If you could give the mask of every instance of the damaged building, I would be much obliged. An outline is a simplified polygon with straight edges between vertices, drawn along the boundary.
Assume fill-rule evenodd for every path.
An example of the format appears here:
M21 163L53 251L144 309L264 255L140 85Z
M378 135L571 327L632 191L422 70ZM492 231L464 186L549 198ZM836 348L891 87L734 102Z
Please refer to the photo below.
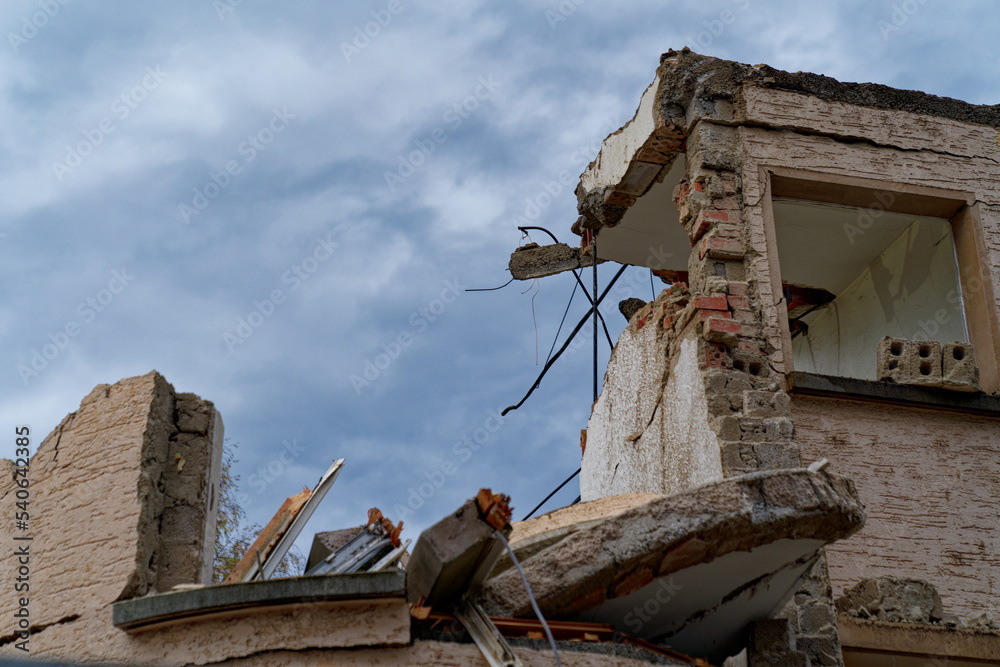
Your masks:
M318 538L307 577L267 578L275 555L339 473L339 462L312 488L283 505L232 582L210 586L223 424L211 403L174 389L156 373L97 388L39 447L31 462L34 518L30 641L32 658L155 665L647 665L1000 665L1000 509L1000 145L1000 110L873 84L855 84L701 56L686 50L664 54L632 120L605 140L577 187L580 243L524 246L510 257L513 277L531 279L608 264L649 268L665 285L656 299L621 304L629 323L616 343L581 443L580 503L512 525L507 497L484 490L422 534L410 550L381 513L346 533ZM0 493L12 518L17 482L9 460ZM0 631L0 656L19 657L17 631ZM13 590L14 554L8 553L2 585ZM17 600L3 598L2 617L14 618Z

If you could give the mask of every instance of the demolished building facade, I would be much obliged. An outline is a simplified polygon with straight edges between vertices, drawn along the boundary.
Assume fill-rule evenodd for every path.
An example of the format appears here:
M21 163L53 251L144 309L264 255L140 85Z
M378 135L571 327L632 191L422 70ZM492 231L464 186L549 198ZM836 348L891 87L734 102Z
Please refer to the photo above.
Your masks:
M563 665L717 664L782 665L998 664L1000 634L990 619L1000 619L1000 397L1000 110L871 84L852 84L705 57L686 50L665 53L632 121L606 139L577 188L581 247L529 248L514 255L531 277L589 266L595 243L598 260L651 268L671 283L653 301L628 307L629 323L614 348L582 445L581 505L515 525L508 536L544 616L578 634L560 643ZM209 586L223 426L211 403L173 389L156 373L96 388L40 447L31 462L36 507L31 657L146 664L255 664L454 665L489 664L468 637L427 623L446 608L428 609L403 569ZM535 616L519 573L503 560L480 589L436 585L475 602L495 619ZM438 560L470 535L491 536L468 507L425 532ZM513 648L525 665L556 664L546 644L531 633ZM9 468L0 484L3 507L13 504L16 486ZM16 656L17 633L0 633L0 655ZM1 585L12 589L13 557L7 555ZM598 627L637 638L626 647ZM11 618L16 602L2 598L0 616ZM678 648L692 658L654 651L663 646ZM448 572L410 561L414 571Z

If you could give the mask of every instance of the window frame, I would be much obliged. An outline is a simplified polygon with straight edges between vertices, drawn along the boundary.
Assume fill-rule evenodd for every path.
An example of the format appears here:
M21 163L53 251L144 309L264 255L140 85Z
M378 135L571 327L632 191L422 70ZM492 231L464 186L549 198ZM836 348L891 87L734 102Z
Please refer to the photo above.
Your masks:
M963 307L969 338L975 352L982 390L989 395L1000 390L998 375L1000 355L1000 325L986 245L983 218L979 204L971 193L895 182L869 179L776 166L760 165L764 196L761 202L765 230L771 294L782 295L782 282L772 201L773 196L866 209L943 218L951 223ZM779 329L786 388L790 389L794 362L786 305L781 301L774 305L774 318Z

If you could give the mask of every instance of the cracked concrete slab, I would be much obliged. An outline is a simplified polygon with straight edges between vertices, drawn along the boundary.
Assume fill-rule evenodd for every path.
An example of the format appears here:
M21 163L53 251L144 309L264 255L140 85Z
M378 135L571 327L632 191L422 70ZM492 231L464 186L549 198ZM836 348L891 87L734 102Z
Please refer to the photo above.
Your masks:
M580 248L571 247L563 243L557 243L545 246L540 246L535 243L530 243L516 249L511 255L509 262L509 269L513 277L518 280L531 280L585 267L592 266L593 262L591 256L582 252ZM604 260L598 259L599 265Z
M864 525L865 514L852 482L844 477L800 469L785 469L732 477L682 493L656 499L569 536L524 562L523 568L542 612L547 617L612 623L621 630L663 643L688 654L716 659L738 652L746 643L750 622L766 617L778 607L824 545L851 535ZM482 596L483 607L493 616L520 616L532 614L529 600L517 573L509 570L487 583Z

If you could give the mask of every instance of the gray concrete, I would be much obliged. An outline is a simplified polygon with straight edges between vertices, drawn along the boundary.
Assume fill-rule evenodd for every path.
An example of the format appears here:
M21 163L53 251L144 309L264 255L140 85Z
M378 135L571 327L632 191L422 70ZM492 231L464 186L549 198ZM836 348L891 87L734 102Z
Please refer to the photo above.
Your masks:
M307 602L385 598L402 598L406 595L405 573L398 570L388 571L275 579L237 584L224 584L149 596L115 603L113 607L113 624L119 628L131 631L146 625L182 618L235 609Z
M893 622L926 623L941 623L954 620L945 614L940 597L936 589L926 581L885 575L877 578L864 580L847 590L835 603L839 613L859 618Z
M824 544L849 536L864 524L864 511L851 482L839 476L810 472L802 468L761 472L735 477L649 502L568 537L522 563L542 613L553 618L611 622L622 629L697 656L720 658L736 653L745 645L750 621L769 616L783 602ZM483 606L491 615L520 616L533 613L518 573L509 570L487 583L483 593ZM640 617L644 609L650 618Z
M480 518L478 503L472 498L456 511L422 532L414 548L407 567L407 600L411 603L445 609L459 602L468 590L477 569L484 560L488 559L498 545L493 528Z

